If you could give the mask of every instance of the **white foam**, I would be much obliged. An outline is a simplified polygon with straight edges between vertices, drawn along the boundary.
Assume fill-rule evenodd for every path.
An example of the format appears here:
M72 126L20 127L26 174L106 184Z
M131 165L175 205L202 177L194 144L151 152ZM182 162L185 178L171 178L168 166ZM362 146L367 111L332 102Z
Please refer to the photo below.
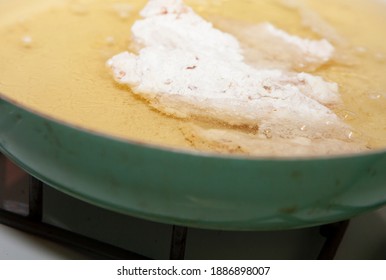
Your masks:
M257 69L245 63L242 50L236 38L213 27L211 23L204 20L191 9L178 0L151 0L140 14L145 18L137 21L132 28L133 37L139 48L138 54L126 52L117 55L110 59L107 64L112 70L116 80L131 87L133 92L149 100L150 104L162 112L183 118L199 117L211 119L235 125L246 125L259 128L260 133L269 129L274 136L285 138L303 137L314 138L336 138L347 139L348 128L326 105L340 103L340 98L337 84L327 82L320 77L304 73L291 73L281 70ZM262 32L268 32L274 37L284 41L305 56L317 58L327 62L334 48L325 40L316 42L299 38L285 33L269 24L265 24Z

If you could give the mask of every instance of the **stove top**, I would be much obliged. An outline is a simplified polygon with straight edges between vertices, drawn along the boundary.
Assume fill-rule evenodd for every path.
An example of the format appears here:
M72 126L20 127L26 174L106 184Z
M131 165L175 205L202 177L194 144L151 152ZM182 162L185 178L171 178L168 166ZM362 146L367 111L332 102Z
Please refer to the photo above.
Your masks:
M360 216L350 221L345 221L320 227L281 231L247 232L208 230L182 227L143 220L96 207L62 193L36 179L23 171L5 157L0 154L0 223L60 244L58 248L70 248L81 255L74 254L66 256L82 256L93 259L251 259L386 259L386 208L375 212ZM15 235L14 244L20 244L17 238L24 235ZM0 234L0 244L8 239ZM33 258L26 250L25 259ZM40 246L48 246L43 241ZM0 253L0 258L8 257Z

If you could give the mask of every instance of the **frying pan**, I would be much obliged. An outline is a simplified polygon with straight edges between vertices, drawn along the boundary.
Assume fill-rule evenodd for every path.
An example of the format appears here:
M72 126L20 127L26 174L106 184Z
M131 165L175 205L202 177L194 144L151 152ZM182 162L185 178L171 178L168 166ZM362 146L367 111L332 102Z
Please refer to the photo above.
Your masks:
M257 158L238 156L229 156L169 149L119 138L81 128L24 107L0 93L0 150L27 171L54 188L87 202L118 212L154 221L193 227L232 230L272 230L308 227L350 218L364 212L371 211L386 204L386 150L381 150L352 155L311 158Z
M352 217L361 213L375 209L386 204L386 151L382 150L347 156L308 158L255 158L228 156L181 151L148 145L101 134L71 125L30 110L0 94L0 150L30 173L56 189L93 204L119 212L150 220L193 227L240 230L264 230L297 228L323 224Z

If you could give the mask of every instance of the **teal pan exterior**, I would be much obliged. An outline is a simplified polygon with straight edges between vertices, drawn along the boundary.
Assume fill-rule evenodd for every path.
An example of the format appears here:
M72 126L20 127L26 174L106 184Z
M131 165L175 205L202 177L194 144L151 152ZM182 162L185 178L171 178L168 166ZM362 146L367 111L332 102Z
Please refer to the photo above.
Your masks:
M223 156L179 151L137 143L100 134L57 121L2 98L0 102L0 150L26 170L54 188L87 202L118 212L154 221L193 227L229 230L278 230L313 226L350 218L359 214L379 208L386 203L386 151L381 151L348 156L317 158L254 158Z

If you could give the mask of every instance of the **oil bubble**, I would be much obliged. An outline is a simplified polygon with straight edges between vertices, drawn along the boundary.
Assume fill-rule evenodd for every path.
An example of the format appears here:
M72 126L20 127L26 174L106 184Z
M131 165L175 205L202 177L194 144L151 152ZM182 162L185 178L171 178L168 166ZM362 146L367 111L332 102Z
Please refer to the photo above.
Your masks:
M125 3L116 3L112 5L113 10L119 18L124 19L128 19L131 15L133 10L133 6L129 4Z
M112 36L107 36L105 39L106 44L109 46L113 46L115 43L115 38Z
M265 135L267 139L271 139L272 137L272 133L271 129L265 129L263 132L264 136Z
M33 43L32 37L28 35L24 36L21 39L21 40L23 47L28 48L30 48L32 45L32 41Z
M351 121L357 118L358 117L356 113L348 110L342 110L342 111L338 113L338 116L344 120L349 121Z
M308 125L302 125L300 128L301 131L306 131L308 127L306 126Z
M378 91L372 91L374 92L369 92L367 95L369 99L374 100L380 100L381 98L386 96L386 94L382 93Z

